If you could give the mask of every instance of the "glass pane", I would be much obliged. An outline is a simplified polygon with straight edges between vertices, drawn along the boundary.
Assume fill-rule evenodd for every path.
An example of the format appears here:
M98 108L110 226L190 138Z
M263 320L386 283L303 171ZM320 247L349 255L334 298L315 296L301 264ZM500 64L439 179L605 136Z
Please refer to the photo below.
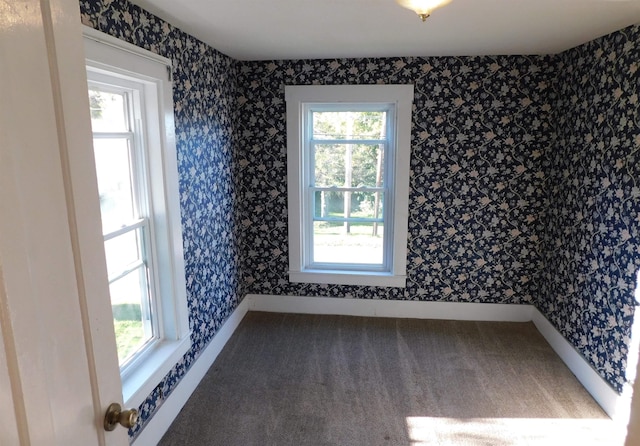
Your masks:
M383 184L383 167L384 145L352 145L351 162L351 187L358 187L364 186L368 187L381 187Z
M142 266L110 284L110 291L119 362L120 366L153 336L150 321L148 282L146 276L146 266Z
M313 262L320 263L383 265L383 224L365 223L314 222L313 245Z
M139 240L141 228L139 228L105 241L105 247L108 276L112 277L122 273L132 264L141 258Z
M93 132L125 132L129 130L127 123L126 111L125 107L126 103L124 94L114 93L101 91L96 88L90 88L89 93L92 127Z
M94 147L102 220L103 233L105 234L132 222L136 217L134 210L133 190L131 172L131 164L128 140L124 138L94 138Z
M361 144L316 144L314 152L314 164L315 186L320 187L342 186L347 187L379 187L383 186L384 145L380 144L371 145Z
M386 139L386 123L387 119L385 111L328 111L326 112L312 112L313 118L313 139Z
M318 187L329 187L333 186L342 187L345 185L345 175L346 145L337 145L317 144L314 151L315 179L315 185Z
M383 218L383 210L384 192L352 192L330 191L315 191L314 196L314 218Z

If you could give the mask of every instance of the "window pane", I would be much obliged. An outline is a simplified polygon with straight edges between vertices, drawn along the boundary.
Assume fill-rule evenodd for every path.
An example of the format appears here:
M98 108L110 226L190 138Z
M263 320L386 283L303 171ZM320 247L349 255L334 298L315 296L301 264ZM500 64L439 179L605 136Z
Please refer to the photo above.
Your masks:
M314 218L383 218L383 210L384 192L352 192L330 191L315 191L314 196Z
M382 265L383 261L383 225L371 223L350 223L347 231L347 223L325 222L314 222L313 245L313 262L321 263Z
M346 145L337 145L317 144L314 151L315 179L315 185L319 187L328 187L335 186L340 187L345 186L345 173Z
M120 366L153 336L151 325L148 284L146 272L146 268L144 265L110 284L110 291L119 362Z
M115 93L100 91L94 88L90 88L89 93L92 127L93 132L125 132L129 130L127 123L126 111L125 107L126 103L124 94Z
M365 186L370 187L379 187L383 186L383 167L384 145L352 145L351 162L351 187L358 187Z
M112 277L122 273L132 264L141 259L139 239L141 229L139 228L105 241L105 247L108 276Z
M323 144L315 144L314 161L315 186L320 187L342 186L347 187L383 187L384 144L371 145L361 144L337 144L333 145Z
M136 219L134 207L133 191L131 173L131 164L128 140L124 138L94 138L94 147L98 185L102 218L102 225L104 234L120 228Z
M387 119L385 111L328 111L326 112L312 112L313 118L313 139L386 139L386 121Z

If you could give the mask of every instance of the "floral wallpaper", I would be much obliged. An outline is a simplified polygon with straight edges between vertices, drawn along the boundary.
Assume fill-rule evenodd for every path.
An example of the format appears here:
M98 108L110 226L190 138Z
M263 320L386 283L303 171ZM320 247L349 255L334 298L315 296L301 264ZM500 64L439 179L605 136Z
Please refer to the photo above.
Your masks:
M634 26L562 53L558 58L555 87L557 96L555 125L558 139L550 156L546 185L548 198L545 243L545 275L542 292L536 305L554 325L616 390L621 391L624 383L631 324L633 320L635 307L634 295L637 274L640 270L640 118L638 98L640 91L640 26Z
M622 389L632 317L635 274L640 269L639 162L640 137L638 107L640 30L637 25L555 56L524 56L306 60L243 62L234 60L125 0L79 0L83 23L173 60L174 97L187 287L193 346L140 407L141 421L129 435L135 439L246 293L461 302L492 302L536 305L617 391ZM374 83L414 83L415 89L412 130L407 288L396 288L295 284L288 282L286 150L284 84L370 84Z
M552 65L548 57L482 57L464 58L446 57L442 58L408 58L242 62L238 70L239 106L239 163L242 239L243 277L248 293L468 302L533 303L543 271L541 236L543 231L545 163L553 142L552 107L549 96ZM363 287L288 283L286 150L284 86L300 84L376 84L410 83L415 85L412 133L407 288Z
M192 332L192 348L162 381L140 407L140 422L129 434L134 439L189 368L223 323L236 307L242 294L239 288L239 252L237 238L238 232L233 216L239 212L236 194L233 143L236 114L236 100L235 61L147 12L123 0L80 0L81 19L84 24L169 58L173 61L174 100L181 212L190 325Z

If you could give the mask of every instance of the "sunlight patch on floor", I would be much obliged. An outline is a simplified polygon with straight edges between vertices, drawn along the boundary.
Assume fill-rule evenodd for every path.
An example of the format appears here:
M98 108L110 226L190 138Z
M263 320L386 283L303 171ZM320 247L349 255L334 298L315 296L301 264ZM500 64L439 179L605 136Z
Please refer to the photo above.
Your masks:
M514 446L518 445L537 446L573 445L588 446L623 446L626 433L626 428L609 419L563 419L491 418L450 418L428 417L407 417L406 421L411 446L441 445L470 446Z

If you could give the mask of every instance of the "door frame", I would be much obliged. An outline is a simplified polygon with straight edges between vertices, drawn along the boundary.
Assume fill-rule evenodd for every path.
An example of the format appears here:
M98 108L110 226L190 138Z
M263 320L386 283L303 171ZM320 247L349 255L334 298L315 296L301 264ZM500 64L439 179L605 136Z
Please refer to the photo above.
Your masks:
M75 0L0 0L0 26L3 34L0 45L3 63L0 72L2 107L0 111L0 278L0 358L7 359L0 368L0 392L3 396L0 415L11 426L1 432L2 444L36 445L71 444L118 446L129 444L126 429L106 434L101 423L110 402L122 402L121 385L109 303L105 261L100 226L90 222L100 222L99 205L93 160L79 3Z

